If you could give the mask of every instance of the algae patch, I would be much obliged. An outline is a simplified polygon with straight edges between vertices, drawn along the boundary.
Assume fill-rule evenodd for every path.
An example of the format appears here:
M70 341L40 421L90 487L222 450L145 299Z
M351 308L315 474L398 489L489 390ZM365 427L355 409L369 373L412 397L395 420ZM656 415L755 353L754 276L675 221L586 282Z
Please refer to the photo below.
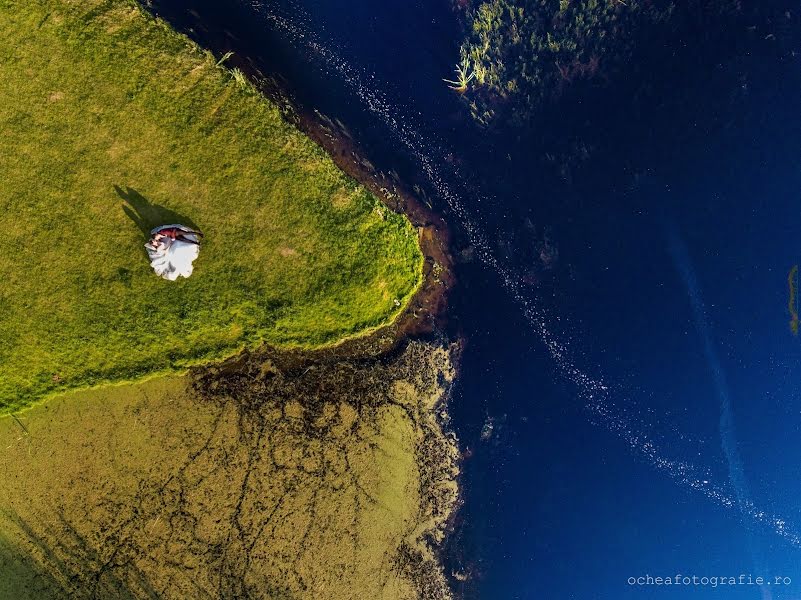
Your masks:
M455 440L442 431L442 402L453 376L453 348L415 341L379 357L344 357L333 352L287 353L269 351L189 376L70 394L37 406L21 416L21 424L8 417L0 421L0 442L5 450L0 461L0 568L11 575L0 588L3 597L27 598L70 597L193 598L446 598L450 596L435 552L456 499L457 451Z

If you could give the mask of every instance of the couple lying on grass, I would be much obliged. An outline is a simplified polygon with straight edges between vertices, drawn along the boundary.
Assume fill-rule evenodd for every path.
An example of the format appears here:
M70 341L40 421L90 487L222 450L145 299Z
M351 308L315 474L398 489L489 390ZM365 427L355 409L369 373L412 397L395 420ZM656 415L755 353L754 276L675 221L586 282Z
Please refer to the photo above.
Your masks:
M151 238L145 246L155 273L165 279L175 281L180 275L187 278L193 273L193 263L199 253L200 239L204 234L181 225L175 224L157 227L151 230Z

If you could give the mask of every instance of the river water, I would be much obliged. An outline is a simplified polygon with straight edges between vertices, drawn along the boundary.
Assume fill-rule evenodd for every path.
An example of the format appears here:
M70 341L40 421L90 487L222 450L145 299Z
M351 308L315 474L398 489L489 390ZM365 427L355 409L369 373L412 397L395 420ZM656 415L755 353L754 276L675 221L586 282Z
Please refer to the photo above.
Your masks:
M633 173L604 160L577 180L549 168L520 140L536 134L496 135L472 124L465 100L445 87L463 35L457 12L447 0L334 3L320 0L152 0L153 10L220 56L227 51L280 83L300 105L341 121L379 171L395 171L404 182L417 187L452 226L459 284L451 300L450 320L467 340L460 378L451 403L452 420L464 455L464 503L443 556L455 589L469 598L611 599L644 598L801 598L801 393L801 342L788 327L788 271L801 260L801 119L796 110L801 96L797 63L770 71L756 83L745 81L731 98L733 117L717 128L693 122L692 107L687 107L686 125L704 132L642 154L660 158ZM639 586L629 578L677 576L736 577L742 585ZM773 585L751 585L740 575L769 578Z

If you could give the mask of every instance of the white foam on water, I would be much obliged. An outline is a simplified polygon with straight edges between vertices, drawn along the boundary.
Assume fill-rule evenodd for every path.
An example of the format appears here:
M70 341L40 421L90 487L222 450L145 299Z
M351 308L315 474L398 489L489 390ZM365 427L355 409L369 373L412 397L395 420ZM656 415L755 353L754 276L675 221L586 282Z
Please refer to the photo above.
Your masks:
M703 447L703 442L673 427L671 439L656 434L648 419L614 402L610 386L599 376L592 375L575 364L575 345L569 333L556 330L562 326L559 315L550 315L535 295L523 285L520 273L496 256L480 224L480 219L467 208L455 186L465 187L465 179L457 167L445 159L451 154L446 149L447 145L430 134L423 136L415 125L416 115L406 104L392 103L382 91L382 85L374 74L355 67L341 57L328 41L321 41L317 32L309 30L306 25L310 20L282 15L258 0L250 0L251 7L292 43L301 47L329 73L334 71L364 105L383 122L387 128L418 162L431 185L458 220L481 262L496 272L508 293L516 300L532 329L542 342L563 376L573 384L591 422L619 438L631 451L681 487L699 493L723 508L737 510L745 517L771 531L793 546L801 548L801 535L786 520L759 507L748 497L736 492L732 494L714 482L711 469L673 456L672 448L680 447L686 451L687 445ZM472 198L476 204L489 203L487 196ZM294 10L299 13L303 12L295 3ZM695 456L703 456L696 448Z

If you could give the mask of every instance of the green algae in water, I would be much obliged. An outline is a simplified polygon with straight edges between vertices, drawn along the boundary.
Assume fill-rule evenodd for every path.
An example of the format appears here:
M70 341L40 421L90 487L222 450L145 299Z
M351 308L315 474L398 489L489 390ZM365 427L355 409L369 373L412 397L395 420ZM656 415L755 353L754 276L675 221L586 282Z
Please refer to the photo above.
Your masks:
M421 284L423 261L415 230L404 216L389 211L365 188L346 176L322 149L282 118L278 107L249 86L240 84L208 54L128 0L10 1L0 3L0 116L4 131L0 139L0 229L0 413L18 410L48 395L89 386L140 379L222 359L265 342L284 347L320 347L392 322ZM153 275L143 248L149 228L177 221L200 228L207 234L192 278L169 283Z
M39 598L57 598L46 590L63 588L73 597L184 598L188 597L351 598L448 598L447 586L434 549L456 499L456 442L443 432L437 410L453 373L451 349L412 341L403 349L384 356L344 358L322 353L288 355L269 351L235 366L210 369L189 377L159 379L138 384L74 393L39 404L20 416L27 433L10 417L0 420L0 442L6 450L0 458L0 527L9 543L0 560L28 566L15 572L21 598L35 588Z

